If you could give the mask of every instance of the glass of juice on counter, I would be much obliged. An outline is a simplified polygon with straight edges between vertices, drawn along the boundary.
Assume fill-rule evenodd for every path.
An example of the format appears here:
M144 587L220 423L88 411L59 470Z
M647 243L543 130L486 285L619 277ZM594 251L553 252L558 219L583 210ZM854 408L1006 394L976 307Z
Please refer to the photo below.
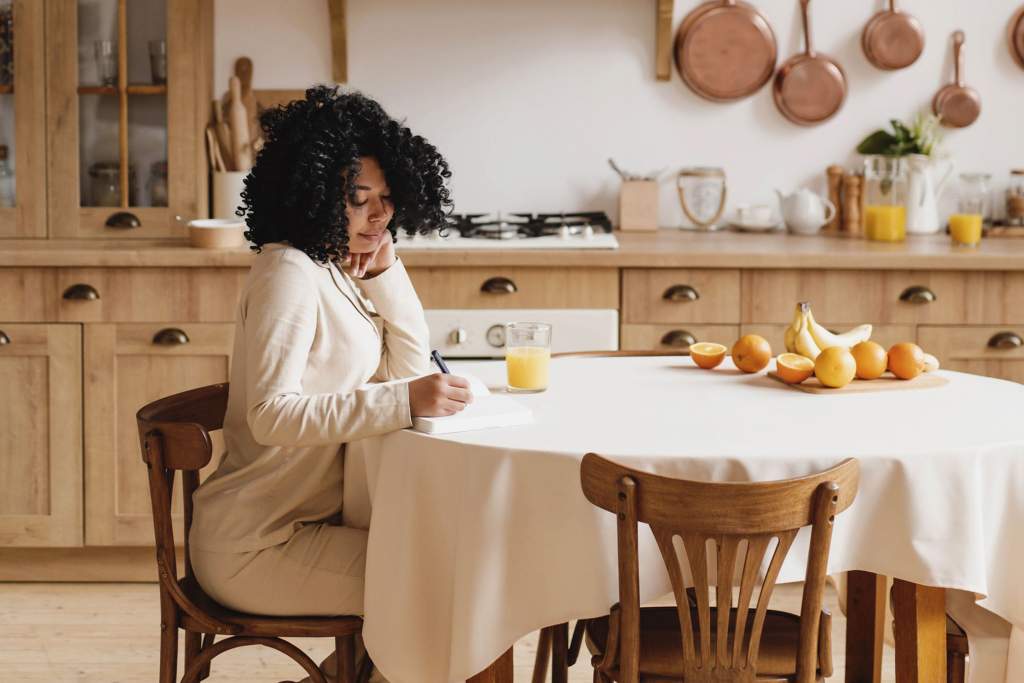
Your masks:
M548 388L549 380L551 333L551 324L535 322L514 322L506 325L506 349L507 387L510 392L523 393L542 392Z
M983 216L978 213L971 214L965 213L958 213L950 216L949 223L949 229L954 244L969 246L976 246L980 243L982 235Z
M867 155L864 161L864 236L870 240L893 242L903 241L906 236L906 206L908 186L907 170L905 160L900 157L880 155Z
M991 176L986 173L962 173L960 177L958 212L950 217L949 228L952 239L955 244L970 246L977 246L981 241L983 226L988 213L989 197L989 188L988 184Z

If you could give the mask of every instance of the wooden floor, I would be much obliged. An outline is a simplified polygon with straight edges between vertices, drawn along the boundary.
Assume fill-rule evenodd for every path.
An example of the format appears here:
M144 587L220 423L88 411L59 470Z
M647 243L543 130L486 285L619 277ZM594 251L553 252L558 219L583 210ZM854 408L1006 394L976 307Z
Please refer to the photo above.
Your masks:
M152 683L156 680L159 626L157 590L155 584L34 584L0 584L0 683ZM271 683L297 677L301 671L280 654L263 648L241 648L216 658L209 682ZM845 621L838 609L835 593L830 588L825 603L834 615L835 675L829 680L843 682ZM531 634L517 643L515 650L515 681L530 681L537 634ZM799 608L799 585L778 586L772 606L796 612ZM319 662L329 651L331 645L322 640L297 638L294 642ZM586 649L570 675L573 682L593 681ZM893 681L893 651L886 647L883 681Z

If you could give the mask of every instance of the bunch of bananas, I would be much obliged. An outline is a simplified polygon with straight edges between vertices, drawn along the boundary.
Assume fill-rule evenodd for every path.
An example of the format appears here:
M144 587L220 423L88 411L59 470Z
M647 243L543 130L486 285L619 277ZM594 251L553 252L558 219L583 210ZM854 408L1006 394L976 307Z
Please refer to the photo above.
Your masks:
M785 344L787 351L799 354L813 360L826 348L837 346L849 349L859 343L870 339L873 327L869 324L860 325L842 334L833 333L818 323L814 318L808 302L801 302L797 304L792 324L785 330Z

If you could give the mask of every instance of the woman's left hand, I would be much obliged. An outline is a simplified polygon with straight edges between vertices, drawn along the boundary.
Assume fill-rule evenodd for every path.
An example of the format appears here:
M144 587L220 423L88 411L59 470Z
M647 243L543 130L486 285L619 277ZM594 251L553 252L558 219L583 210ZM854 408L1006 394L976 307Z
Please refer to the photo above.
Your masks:
M388 269L396 260L394 245L390 231L384 230L374 251L368 252L351 254L344 267L351 276L363 279L368 279L376 276Z

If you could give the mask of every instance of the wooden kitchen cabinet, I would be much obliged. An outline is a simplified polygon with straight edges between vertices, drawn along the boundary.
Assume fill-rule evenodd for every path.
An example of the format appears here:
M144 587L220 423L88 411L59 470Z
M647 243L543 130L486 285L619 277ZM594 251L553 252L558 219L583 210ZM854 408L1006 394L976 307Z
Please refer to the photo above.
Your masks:
M928 352L936 356L943 368L1015 381L1024 383L1024 324L1016 327L1000 326L925 326L919 327L918 343Z
M702 342L716 342L731 346L738 337L739 325L669 324L623 324L620 333L620 347L624 350L685 350L691 343Z
M682 269L624 269L622 279L622 318L625 323L734 323L740 319L740 270Z
M878 323L931 324L962 324L996 322L1013 323L1024 322L1024 273L944 271L782 270L750 270L743 273L743 301L742 320L746 323L782 323L791 321L796 301L809 300L818 321L849 321Z
M425 309L548 308L619 309L619 281L618 270L614 268L570 268L556 269L520 267L467 267L463 268L410 268L408 272Z
M207 213L207 166L203 137L205 125L210 118L213 2L196 0L46 0L46 146L51 187L48 210L51 238L132 238L185 237L185 227L175 216L190 219ZM95 42L109 40L116 51L117 72L114 84L102 83ZM166 45L166 75L163 83L150 68L149 42L163 40ZM166 191L154 186L150 179L166 176ZM25 0L41 5L43 0Z
M39 0L15 0L9 10L13 12L13 72L0 76L0 130L3 136L0 143L8 148L8 163L14 175L13 206L0 206L0 238L45 238L47 234L46 205L46 186L45 123L42 114L45 110L44 44L44 4Z
M7 395L0 403L0 547L43 547L80 546L82 542L82 476L81 327L76 325L16 324L0 323L0 381Z
M85 324L84 355L86 370L84 388L85 444L85 541L90 546L125 546L154 544L147 471L141 459L135 413L145 404L156 399L199 386L228 381L234 325L230 323L211 323L170 322L134 324ZM215 468L224 447L219 431L214 436L214 459L201 476ZM181 538L181 501L175 500L177 535Z

